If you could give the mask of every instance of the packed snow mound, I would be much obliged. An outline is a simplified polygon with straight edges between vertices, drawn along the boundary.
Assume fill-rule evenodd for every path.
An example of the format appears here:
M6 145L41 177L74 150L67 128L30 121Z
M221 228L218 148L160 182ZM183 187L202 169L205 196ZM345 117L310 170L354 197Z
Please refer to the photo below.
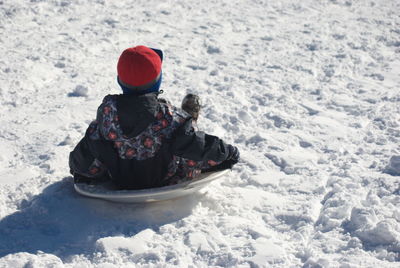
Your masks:
M400 228L396 219L392 219L378 220L373 209L363 208L353 208L351 212L351 216L349 221L345 224L346 230L353 234L361 240L367 246L371 246L390 245L394 247L400 247Z
M385 169L385 172L391 175L396 176L400 176L400 155L396 156L392 156L388 165Z

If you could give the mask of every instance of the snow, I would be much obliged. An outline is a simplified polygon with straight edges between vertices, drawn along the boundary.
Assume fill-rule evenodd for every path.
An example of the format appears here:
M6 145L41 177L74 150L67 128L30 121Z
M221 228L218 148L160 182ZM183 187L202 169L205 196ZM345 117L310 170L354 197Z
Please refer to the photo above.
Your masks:
M385 172L394 176L400 176L400 155L395 155L397 156L392 156L389 163L385 169Z
M400 90L400 2L395 0L381 1L370 0L276 1L251 0L233 1L124 1L17 0L0 2L0 106L0 267L349 267L400 267ZM198 127L237 145L243 158L228 176L212 183L201 192L180 199L151 204L120 204L85 198L74 192L68 166L68 154L83 135L104 95L120 93L116 80L116 64L122 49L141 44L163 49L164 53L162 95L177 106L188 92L200 95L204 105Z

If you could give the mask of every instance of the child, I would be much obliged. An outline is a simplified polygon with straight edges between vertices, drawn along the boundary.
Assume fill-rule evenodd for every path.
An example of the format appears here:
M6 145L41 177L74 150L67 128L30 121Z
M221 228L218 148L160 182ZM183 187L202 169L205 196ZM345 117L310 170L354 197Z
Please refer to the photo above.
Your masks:
M118 76L117 80L124 94L116 95L107 95L97 110L97 118L89 126L84 137L70 154L69 165L75 181L112 180L121 189L140 189L158 187L169 185L185 180L194 178L202 172L230 168L239 161L239 152L237 148L224 142L219 138L195 130L194 125L200 110L199 98L195 95L190 94L185 97L182 104L182 109L176 108L164 100L158 98L162 75L162 66L163 54L161 50L153 49L143 46L136 46L125 50L120 56L117 67Z

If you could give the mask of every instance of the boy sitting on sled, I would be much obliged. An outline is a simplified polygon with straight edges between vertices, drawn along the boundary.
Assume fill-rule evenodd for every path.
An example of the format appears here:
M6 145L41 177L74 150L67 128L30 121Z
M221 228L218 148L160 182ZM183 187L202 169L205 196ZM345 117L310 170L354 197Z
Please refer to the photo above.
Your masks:
M239 152L236 147L225 143L219 138L195 130L193 125L197 118L201 107L197 96L190 94L185 97L182 103L182 109L173 106L166 101L158 98L160 85L162 80L162 51L142 46L125 49L120 57L117 65L118 77L118 82L124 94L116 95L107 95L97 110L97 118L89 126L84 137L70 154L69 161L71 172L76 181L95 180L112 180L120 189L140 189L158 187L174 184L184 180L196 178L201 172L230 168L239 161Z

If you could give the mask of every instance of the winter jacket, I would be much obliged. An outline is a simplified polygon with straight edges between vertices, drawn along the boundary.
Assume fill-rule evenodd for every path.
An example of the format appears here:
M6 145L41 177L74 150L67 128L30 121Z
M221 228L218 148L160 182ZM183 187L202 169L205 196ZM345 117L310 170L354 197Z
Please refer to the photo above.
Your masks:
M83 138L70 154L69 162L71 173L75 176L83 176L89 178L110 178L120 189L140 189L158 187L176 183L181 180L195 178L203 170L215 167L229 159L229 146L217 137L200 132L195 130L191 116L186 112L158 99L155 92L143 95L107 95L97 110L97 117L89 126ZM225 164L220 166L226 168Z

